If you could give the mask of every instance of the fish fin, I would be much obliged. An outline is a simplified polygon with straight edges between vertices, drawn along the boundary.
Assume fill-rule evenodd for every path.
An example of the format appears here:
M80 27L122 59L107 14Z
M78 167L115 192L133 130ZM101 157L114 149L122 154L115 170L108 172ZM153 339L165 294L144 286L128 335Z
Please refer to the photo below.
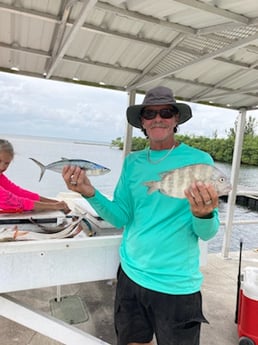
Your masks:
M61 160L69 160L69 159L65 157L61 157Z
M156 191L159 190L158 182L152 181L148 182L145 182L144 185L146 185L148 188L147 193L150 194L151 194Z
M33 158L29 158L33 161L40 167L41 171L39 179L39 183L40 182L44 174L46 169L45 165L44 165L40 162Z
M161 172L163 173L159 173L160 179L164 178L166 174L167 175L169 172Z
M13 230L14 230L13 236L13 240L16 240L17 238L21 238L20 237L28 234L28 231L23 231L19 230L17 226L15 226Z

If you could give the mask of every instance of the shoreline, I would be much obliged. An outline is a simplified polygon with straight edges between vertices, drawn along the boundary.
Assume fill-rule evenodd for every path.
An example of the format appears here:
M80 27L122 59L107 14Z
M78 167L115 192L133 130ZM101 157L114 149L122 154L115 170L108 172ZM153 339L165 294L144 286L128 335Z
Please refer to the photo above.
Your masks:
M29 135L9 134L4 133L6 134L0 133L0 137L11 141L11 139L13 139L18 140L16 139L25 140L35 140L49 142L62 142L78 144L87 145L95 145L106 146L110 146L111 144L110 142L89 140L78 140L74 138L53 137L49 137L37 136Z

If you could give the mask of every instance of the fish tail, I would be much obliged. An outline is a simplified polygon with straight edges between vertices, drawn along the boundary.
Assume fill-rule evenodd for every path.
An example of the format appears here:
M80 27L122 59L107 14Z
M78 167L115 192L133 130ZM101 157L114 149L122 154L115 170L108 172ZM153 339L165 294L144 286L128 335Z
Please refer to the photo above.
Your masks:
M157 183L155 182L151 182L153 181L144 183L148 188L147 193L149 194L151 194L160 188L157 188Z
M19 239L19 238L28 234L28 231L21 231L17 229L19 228L15 227L13 236L13 240Z
M33 161L40 167L41 171L39 179L39 183L40 182L46 170L45 164L44 166L41 162L40 162L33 158L29 158Z

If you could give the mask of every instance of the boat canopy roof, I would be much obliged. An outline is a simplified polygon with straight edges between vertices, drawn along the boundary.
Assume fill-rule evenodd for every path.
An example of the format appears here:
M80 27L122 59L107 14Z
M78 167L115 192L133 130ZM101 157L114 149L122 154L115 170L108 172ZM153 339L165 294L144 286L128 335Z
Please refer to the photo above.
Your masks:
M234 109L257 109L258 105L258 9L257 0L133 0L108 0L104 1L90 0L50 0L46 1L34 0L0 0L0 71L9 72L49 79L113 88L118 90L143 92L152 87L160 85L172 88L178 100L221 106Z

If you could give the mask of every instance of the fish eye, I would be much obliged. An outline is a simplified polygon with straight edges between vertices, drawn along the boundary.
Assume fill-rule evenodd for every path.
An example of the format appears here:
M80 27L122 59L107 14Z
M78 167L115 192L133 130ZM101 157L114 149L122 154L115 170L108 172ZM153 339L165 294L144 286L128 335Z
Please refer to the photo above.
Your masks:
M225 182L225 178L223 177L222 177L218 180L222 183Z

